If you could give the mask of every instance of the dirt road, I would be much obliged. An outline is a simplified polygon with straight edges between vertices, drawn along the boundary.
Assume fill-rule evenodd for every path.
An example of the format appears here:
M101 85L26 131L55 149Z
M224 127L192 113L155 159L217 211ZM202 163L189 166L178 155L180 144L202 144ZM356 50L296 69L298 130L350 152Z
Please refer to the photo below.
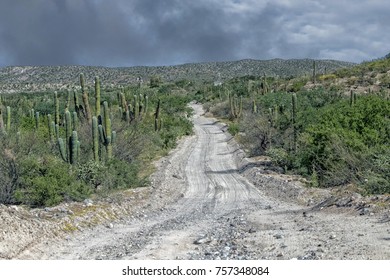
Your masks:
M257 161L251 162L242 158L242 153L221 124L214 119L205 117L201 106L193 104L195 135L184 139L173 153L159 163L159 167L152 179L153 187L145 204L137 208L133 214L117 222L70 235L66 240L58 240L37 245L21 252L16 258L27 259L260 259L390 259L390 222L386 220L387 212L369 215L358 215L356 211L327 207L329 200L317 207L311 207L328 196L319 191L320 195L309 195L297 178L275 174L268 170L266 161ZM303 207L302 202L311 205Z

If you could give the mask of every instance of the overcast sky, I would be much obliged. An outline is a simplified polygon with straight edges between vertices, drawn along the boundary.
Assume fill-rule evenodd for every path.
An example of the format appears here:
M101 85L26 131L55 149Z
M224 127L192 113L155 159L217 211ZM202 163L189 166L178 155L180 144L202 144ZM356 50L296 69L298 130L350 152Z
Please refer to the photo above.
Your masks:
M386 0L173 0L0 0L0 66L13 65L90 65L113 66L158 65L171 65L192 62L215 61L228 61L249 58L255 59L296 58L333 59L358 62L383 56L390 52L390 2Z

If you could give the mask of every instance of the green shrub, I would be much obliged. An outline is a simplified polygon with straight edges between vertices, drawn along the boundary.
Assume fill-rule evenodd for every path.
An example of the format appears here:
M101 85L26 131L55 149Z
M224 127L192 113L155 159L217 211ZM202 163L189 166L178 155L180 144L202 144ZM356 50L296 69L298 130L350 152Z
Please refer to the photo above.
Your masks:
M228 101L225 101L218 103L210 108L210 112L214 115L213 116L220 118L227 119L230 117L231 112L230 105Z
M380 179L389 171L375 167L375 163L372 151L390 146L390 121L387 116L390 114L390 109L389 102L374 96L367 97L361 97L352 108L346 100L331 105L327 105L311 114L316 114L310 122L310 116L306 116L306 121L301 123L300 145L298 154L295 155L297 164L297 167L306 169L309 174L314 170L318 175L320 185L325 186L339 185L351 182L357 183L361 185L368 180L362 175L364 170L371 170L375 169L375 179L367 181L366 188L372 188L376 183L384 181Z
M382 146L378 149L371 150L367 157L369 160L369 168L362 170L362 174L360 176L363 186L365 190L368 194L381 194L390 193L390 149L386 146Z
M139 165L135 162L130 164L124 161L113 158L112 160L105 164L105 166L101 168L96 176L95 181L99 183L103 190L111 190L133 188L143 186L146 184L146 180L138 177L139 169Z
M100 179L101 175L100 174L104 168L104 164L94 161L96 160L91 160L87 162L78 166L77 175L78 179L91 186L95 188L101 184Z
M321 75L319 78L320 81L327 81L336 79L336 75L334 74L323 74L325 75Z
M292 92L297 92L299 91L304 87L308 80L306 79L302 79L298 80L294 81L294 82L291 89Z
M288 168L286 167L291 165L291 159L288 152L285 149L281 148L271 148L266 151L266 155L270 157L271 157L271 161L276 165L284 167L287 169Z
M233 122L229 124L228 128L228 132L232 135L234 136L235 135L239 132L240 128L238 123L234 122Z
M20 175L20 184L15 193L15 198L17 202L22 203L36 207L43 206L53 206L63 201L78 200L84 199L90 195L91 189L81 181L78 180L74 170L71 169L69 165L51 156L44 158L26 157L19 161Z
M190 120L184 117L178 116L180 117L175 117L172 115L168 115L164 114L162 117L162 128L159 134L162 140L163 146L162 148L166 149L170 149L175 147L178 139L183 136L187 135L191 135L193 132L192 128L192 124Z
M366 172L364 175L365 178L363 183L362 184L363 187L366 194L390 194L390 183L388 178L384 178L384 177L378 174L371 172Z

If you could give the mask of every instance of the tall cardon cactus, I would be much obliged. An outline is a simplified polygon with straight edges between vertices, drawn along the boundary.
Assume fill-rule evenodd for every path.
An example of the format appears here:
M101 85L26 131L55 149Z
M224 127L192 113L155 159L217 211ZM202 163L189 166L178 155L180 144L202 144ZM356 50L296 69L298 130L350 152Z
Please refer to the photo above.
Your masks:
M232 96L230 93L229 95L229 101L230 105L231 117L234 119L240 118L240 117L242 113L242 97L241 95L238 99L237 96Z
M103 120L103 125L99 125L98 128L99 134L102 144L106 147L106 151L107 159L111 159L113 155L113 148L112 146L115 139L116 133L115 131L112 131L111 124L110 114L108 105L107 101L104 101L103 106L104 119Z
M84 115L88 122L89 123L91 123L92 119L92 116L89 101L88 93L85 87L85 80L84 75L82 72L80 75L80 83L82 92L82 96L84 107Z
M71 164L75 164L79 161L80 149L80 143L78 137L77 131L73 130L76 128L72 128L72 123L73 123L70 112L67 109L65 112L65 142L62 138L58 137L57 141L62 159L66 162ZM59 136L59 126L55 124L56 135Z
M96 116L100 116L101 114L101 108L100 104L101 100L100 87L100 81L99 77L96 76L95 79L95 114Z

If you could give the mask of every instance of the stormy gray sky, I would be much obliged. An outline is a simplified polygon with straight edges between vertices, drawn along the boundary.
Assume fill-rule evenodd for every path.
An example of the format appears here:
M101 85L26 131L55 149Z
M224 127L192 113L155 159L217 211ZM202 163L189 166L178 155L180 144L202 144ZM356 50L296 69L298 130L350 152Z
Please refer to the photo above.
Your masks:
M0 0L0 66L13 65L92 65L111 66L170 65L191 62L238 60L248 58L259 59L294 58L334 59L359 62L383 56L390 52L390 3L386 0Z

